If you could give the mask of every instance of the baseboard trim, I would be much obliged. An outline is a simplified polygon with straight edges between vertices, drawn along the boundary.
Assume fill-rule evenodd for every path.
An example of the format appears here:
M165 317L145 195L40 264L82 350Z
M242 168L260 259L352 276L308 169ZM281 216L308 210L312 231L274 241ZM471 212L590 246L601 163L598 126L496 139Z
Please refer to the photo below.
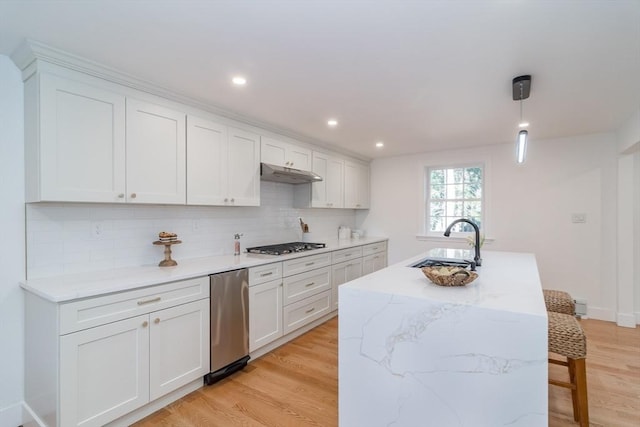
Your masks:
M607 321L616 322L616 313L609 309L605 309L597 307L588 307L587 314L588 318Z
M618 326L624 327L635 328L637 323L637 318L635 314L631 313L618 313L616 322Z
M635 315L636 321L636 325L640 325L640 312L636 312Z
M16 427L23 424L23 402L19 402L4 408L0 408L0 426Z

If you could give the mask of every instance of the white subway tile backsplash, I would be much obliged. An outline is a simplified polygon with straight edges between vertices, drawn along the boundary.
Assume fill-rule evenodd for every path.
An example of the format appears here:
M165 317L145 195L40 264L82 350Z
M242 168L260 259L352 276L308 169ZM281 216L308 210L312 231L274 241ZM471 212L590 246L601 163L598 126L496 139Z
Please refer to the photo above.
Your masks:
M293 186L288 184L261 182L261 207L231 207L73 204L67 203L27 204L27 277L31 279L80 272L87 272L134 266L156 264L163 258L163 247L152 245L159 231L174 231L184 243L172 247L173 258L180 259L233 253L233 234L242 232L241 249L257 245L300 240L301 234L298 217L303 217L318 241L329 238L336 238L339 225L355 226L355 211L338 209L298 209L293 206Z

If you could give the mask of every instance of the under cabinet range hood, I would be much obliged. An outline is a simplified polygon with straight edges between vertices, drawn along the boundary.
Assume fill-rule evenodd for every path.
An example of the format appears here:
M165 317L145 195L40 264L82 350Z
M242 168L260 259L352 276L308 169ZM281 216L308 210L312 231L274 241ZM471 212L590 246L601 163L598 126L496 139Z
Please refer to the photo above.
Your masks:
M306 183L319 182L323 180L323 178L313 172L291 168L274 165L273 164L261 163L261 180L293 184L301 184Z

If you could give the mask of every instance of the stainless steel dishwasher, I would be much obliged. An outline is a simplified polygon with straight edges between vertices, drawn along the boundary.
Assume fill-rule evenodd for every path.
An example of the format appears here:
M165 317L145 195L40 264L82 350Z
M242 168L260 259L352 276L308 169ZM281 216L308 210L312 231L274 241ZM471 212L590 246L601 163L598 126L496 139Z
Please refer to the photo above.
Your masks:
M210 373L204 376L204 383L209 385L245 367L250 358L249 353L248 269L239 269L210 276L210 317L211 321L210 328Z

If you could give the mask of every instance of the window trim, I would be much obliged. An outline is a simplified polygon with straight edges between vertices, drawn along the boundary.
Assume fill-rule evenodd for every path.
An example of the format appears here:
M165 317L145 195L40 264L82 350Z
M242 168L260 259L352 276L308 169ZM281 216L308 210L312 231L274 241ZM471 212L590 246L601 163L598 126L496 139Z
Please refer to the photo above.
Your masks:
M421 179L422 183L420 187L422 191L420 198L420 219L419 230L416 236L416 240L425 241L460 243L467 243L466 238L474 234L471 232L452 232L450 237L445 237L442 232L433 232L428 229L428 215L427 206L429 199L427 196L430 192L430 178L428 174L431 169L446 169L465 168L477 166L482 167L483 171L482 208L482 227L481 232L485 237L485 243L493 240L490 236L490 189L490 160L486 158L482 159L477 159L463 159L460 161L425 163L421 165Z

